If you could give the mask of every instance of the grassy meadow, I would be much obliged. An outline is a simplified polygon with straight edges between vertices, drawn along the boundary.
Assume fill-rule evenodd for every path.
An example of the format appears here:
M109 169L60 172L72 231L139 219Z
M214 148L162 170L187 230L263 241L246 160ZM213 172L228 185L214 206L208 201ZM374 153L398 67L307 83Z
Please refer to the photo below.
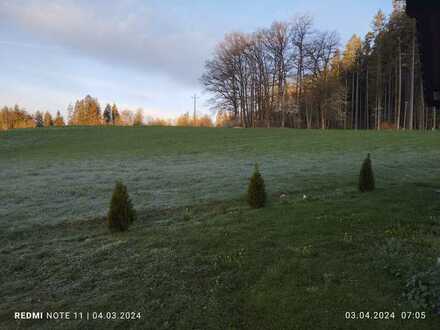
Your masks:
M440 132L317 131L270 129L147 128L74 128L19 130L0 132L0 323L0 329L42 328L163 329L438 329L440 318L427 308L417 306L404 295L408 281L415 275L430 269L440 256ZM104 222L114 184L119 179L127 185L139 218L127 233L110 234ZM13 321L14 311L141 312L141 320ZM250 210L244 199L247 183L256 161L266 182L270 202L266 209ZM357 192L357 178L361 164L367 153L371 153L377 182L377 191L367 194ZM395 320L345 320L345 312L396 312ZM427 320L400 320L401 311L427 312Z

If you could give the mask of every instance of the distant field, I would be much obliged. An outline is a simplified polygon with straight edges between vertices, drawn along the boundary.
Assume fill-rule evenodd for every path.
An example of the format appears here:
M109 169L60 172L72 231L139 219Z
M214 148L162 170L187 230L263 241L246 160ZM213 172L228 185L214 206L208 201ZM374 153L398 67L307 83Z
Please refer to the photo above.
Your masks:
M369 132L270 130L241 130L166 128L71 128L67 129L20 130L0 133L0 199L3 203L0 212L0 223L0 228L8 230L36 223L56 223L63 220L89 219L105 215L114 182L120 178L127 184L136 205L142 209L172 208L212 201L222 201L240 198L244 192L248 178L255 162L259 162L270 193L291 192L295 197L307 192L320 194L326 192L337 194L353 188L360 165L367 152L372 152L379 179L379 187L402 185L406 182L431 182L440 176L440 135L436 133L415 133Z
M28 327L39 328L90 326L117 328L178 329L306 329L310 328L371 329L435 329L440 319L430 313L428 321L344 321L344 311L400 311L412 308L402 296L406 281L415 273L429 268L440 255L440 134L436 132L400 132L210 129L178 128L64 128L0 132L0 256L5 267L0 269L0 329ZM143 313L142 321L110 321L58 323L11 322L11 313L18 310L139 311ZM128 234L110 235L103 223L114 183L118 178L126 183L141 218ZM259 163L270 197L269 208L257 211L249 210L242 199L255 162ZM367 153L372 153L378 191L363 196L355 190L360 166ZM191 220L183 222L183 210L187 206L193 211ZM283 193L289 196L284 202L278 197Z

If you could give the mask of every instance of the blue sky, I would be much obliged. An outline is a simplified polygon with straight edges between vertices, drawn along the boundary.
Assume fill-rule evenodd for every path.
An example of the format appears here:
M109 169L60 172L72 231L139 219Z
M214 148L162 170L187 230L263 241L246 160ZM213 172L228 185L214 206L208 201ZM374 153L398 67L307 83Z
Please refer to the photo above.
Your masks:
M263 0L256 1L246 0L82 0L0 0L0 105L20 104L32 112L36 110L65 111L68 105L88 94L97 97L101 103L115 102L123 109L143 108L148 116L172 117L192 109L192 96L195 92L201 96L199 111L209 114L208 96L204 95L198 79L203 71L203 65L225 33L237 31L250 32L262 27L268 27L275 20L287 20L298 14L308 14L313 15L317 29L338 30L343 43L354 33L365 35L378 8L390 13L392 0Z

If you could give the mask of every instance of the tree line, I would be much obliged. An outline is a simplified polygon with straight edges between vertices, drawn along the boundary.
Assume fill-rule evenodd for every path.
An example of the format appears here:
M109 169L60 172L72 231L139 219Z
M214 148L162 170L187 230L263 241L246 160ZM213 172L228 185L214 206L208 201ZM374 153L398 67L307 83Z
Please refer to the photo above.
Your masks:
M269 28L261 29L253 33L229 33L217 47L212 58L207 61L201 81L205 88L212 96L212 103L218 114L231 116L236 124L243 127L269 127L379 129L385 128L410 129L421 129L436 128L438 123L435 109L429 109L424 106L421 68L416 36L415 21L406 15L402 2L394 0L392 13L387 17L381 10L376 14L371 25L371 30L362 38L354 34L341 51L338 33L331 31L319 31L314 26L313 19L306 15L298 16L287 22L274 22Z
M59 110L54 118L49 112L37 111L33 114L28 113L25 109L21 108L17 105L13 107L3 107L0 111L0 130L16 129L21 128L32 128L49 127L53 126L60 127L68 125L73 126L140 126L144 125L157 126L178 126L213 127L214 123L210 117L206 115L192 117L188 112L180 116L175 120L159 118L144 118L143 110L139 109L135 111L125 110L120 111L116 104L107 104L103 111L98 100L88 94L86 97L75 102L75 105L69 105L67 109L68 117L66 122Z
M201 81L204 87L212 96L211 102L217 115L215 125L209 116L194 117L187 113L174 120L159 118L145 118L141 109L135 111L119 110L116 104L108 104L102 109L98 100L89 95L69 106L67 122L58 112L54 120L49 112L30 114L17 106L0 110L0 129L73 125L89 126L106 125L129 126L149 125L166 126L268 127L372 129L437 129L439 119L435 110L425 106L421 65L417 44L416 22L405 14L403 1L393 0L393 12L388 17L380 10L373 18L370 31L362 38L355 34L341 49L338 33L331 31L320 31L316 29L312 18L306 15L298 16L287 22L275 22L268 28L261 29L253 33L229 33L217 47L212 58L207 61Z

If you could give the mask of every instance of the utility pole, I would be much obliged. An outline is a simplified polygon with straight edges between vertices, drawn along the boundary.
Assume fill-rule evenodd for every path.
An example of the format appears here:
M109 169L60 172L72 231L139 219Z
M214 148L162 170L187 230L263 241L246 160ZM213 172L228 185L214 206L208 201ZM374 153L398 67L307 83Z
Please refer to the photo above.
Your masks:
M196 126L197 114L197 101L198 97L197 94L195 94L192 96L194 103L194 107L193 122L193 126Z

